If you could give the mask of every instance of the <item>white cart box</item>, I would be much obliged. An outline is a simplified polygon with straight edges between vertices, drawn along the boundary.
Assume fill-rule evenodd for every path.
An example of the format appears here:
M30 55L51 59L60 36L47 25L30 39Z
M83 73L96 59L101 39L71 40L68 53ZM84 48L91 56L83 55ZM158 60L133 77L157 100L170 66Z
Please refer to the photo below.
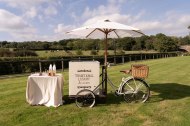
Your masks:
M77 94L80 90L84 89L88 89L92 91L99 85L99 76L100 70L99 72L100 67L100 63L97 61L73 61L69 62L69 95L72 96ZM98 90L95 94L99 94Z

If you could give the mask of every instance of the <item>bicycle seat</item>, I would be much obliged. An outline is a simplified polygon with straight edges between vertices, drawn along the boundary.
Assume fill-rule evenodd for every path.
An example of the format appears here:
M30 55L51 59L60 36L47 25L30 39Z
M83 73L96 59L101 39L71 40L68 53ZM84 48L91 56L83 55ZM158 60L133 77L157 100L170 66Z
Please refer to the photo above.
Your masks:
M130 74L131 72L131 70L121 70L120 72L127 74Z

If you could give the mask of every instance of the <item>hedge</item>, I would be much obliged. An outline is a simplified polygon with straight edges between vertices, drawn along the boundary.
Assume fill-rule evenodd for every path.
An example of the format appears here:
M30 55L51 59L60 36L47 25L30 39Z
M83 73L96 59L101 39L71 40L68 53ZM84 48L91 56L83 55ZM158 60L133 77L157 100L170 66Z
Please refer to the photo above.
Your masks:
M59 69L63 69L62 66L65 68L68 68L68 65L69 61L90 61L94 60L99 61L103 66L104 60L104 56L84 56L76 57L78 56L74 56L72 57L59 57L41 58L39 60L39 57L17 57L13 58L7 57L0 58L0 75L24 73L37 72L39 71L39 62L40 62L42 67L42 71L44 71L48 69L50 62L51 64L55 63L58 70ZM111 63L123 63L131 61L136 61L140 60L153 59L170 57L174 57L180 55L177 53L148 53L144 54L140 53L142 54L129 54L113 56L108 56L107 61Z

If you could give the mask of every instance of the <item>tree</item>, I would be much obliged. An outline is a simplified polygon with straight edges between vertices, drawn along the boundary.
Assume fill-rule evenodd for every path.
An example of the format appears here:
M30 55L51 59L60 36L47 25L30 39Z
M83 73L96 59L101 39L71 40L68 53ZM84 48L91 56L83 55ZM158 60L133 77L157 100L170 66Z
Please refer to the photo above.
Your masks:
M189 36L185 36L182 38L180 38L180 45L186 45L190 44L190 40Z
M83 40L79 43L83 45L81 48L81 49L86 50L92 50L94 47L95 46L92 40L86 39L88 40Z
M1 43L1 47L5 47L8 43L7 41L2 41Z
M171 39L171 37L167 37L167 36L161 33L158 34L154 37L156 37L154 43L153 42L154 48L154 49L160 52L166 52L173 51L177 50L178 47L176 42Z
M49 50L50 48L50 44L48 43L44 43L43 46L44 51L45 50Z
M190 29L190 24L188 27L189 31ZM190 36L190 31L189 33L189 38Z
M136 43L135 44L138 49L138 50L142 50L146 49L146 45L145 47L146 42L149 38L149 36L142 36L140 37L139 37L135 39L136 41Z
M69 42L68 42L66 46L68 50L72 50L73 48L73 42L71 41Z
M153 44L155 39L155 36L152 36L148 37L148 38L145 42L145 49L148 50L153 50L154 48Z
M117 45L119 49L124 50L128 50L128 51L132 50L133 45L135 45L135 43L136 43L134 38L128 37L124 37L126 38L121 38L117 40Z
M80 40L76 40L72 42L73 44L73 49L78 50L82 49L83 45L82 41Z

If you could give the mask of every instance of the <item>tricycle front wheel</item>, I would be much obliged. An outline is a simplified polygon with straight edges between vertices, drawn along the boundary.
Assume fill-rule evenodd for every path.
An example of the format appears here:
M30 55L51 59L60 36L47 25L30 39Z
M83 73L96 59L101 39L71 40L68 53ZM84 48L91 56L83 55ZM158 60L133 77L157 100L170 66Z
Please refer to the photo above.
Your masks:
M123 85L122 90L124 94L124 99L127 103L136 102L141 102L143 103L147 101L150 95L150 90L148 84L143 80L139 78L133 78L129 80Z

